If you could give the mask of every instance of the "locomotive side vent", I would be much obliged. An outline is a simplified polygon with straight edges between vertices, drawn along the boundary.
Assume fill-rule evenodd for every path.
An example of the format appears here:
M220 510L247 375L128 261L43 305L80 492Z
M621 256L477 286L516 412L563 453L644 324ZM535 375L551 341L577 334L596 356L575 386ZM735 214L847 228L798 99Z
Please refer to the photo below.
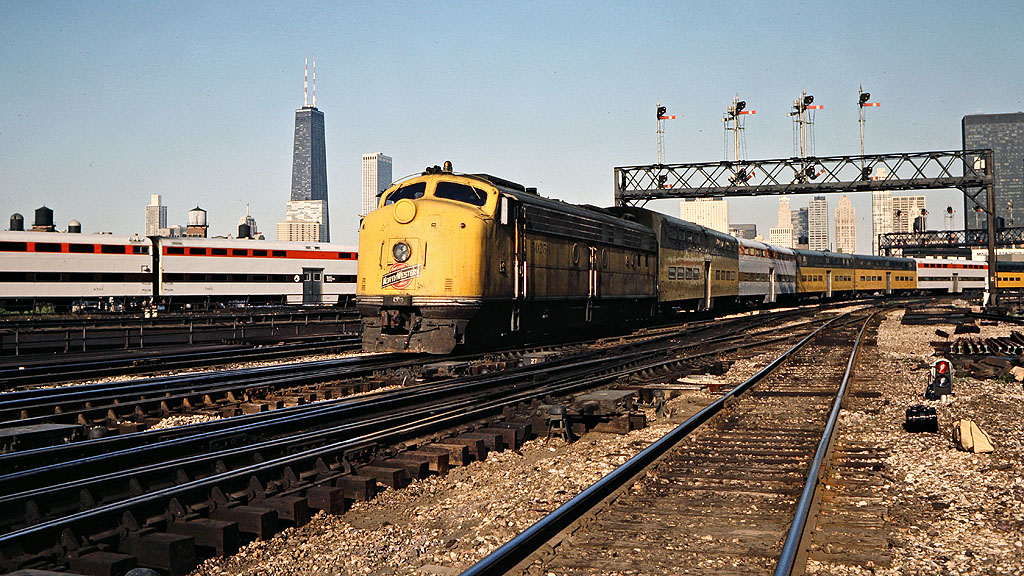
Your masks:
M450 293L453 292L453 279L451 278L446 278L445 281L445 288L444 288L446 293Z

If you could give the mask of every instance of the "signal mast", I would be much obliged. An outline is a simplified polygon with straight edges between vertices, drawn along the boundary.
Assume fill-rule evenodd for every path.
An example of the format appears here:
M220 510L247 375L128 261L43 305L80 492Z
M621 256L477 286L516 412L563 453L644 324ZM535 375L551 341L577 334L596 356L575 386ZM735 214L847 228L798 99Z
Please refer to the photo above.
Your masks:
M865 127L865 122L864 107L880 107L880 102L869 102L870 98L870 93L862 91L862 85L859 88L859 97L858 101L859 107L859 114L860 136L861 154L862 158L865 155L864 131ZM864 174L862 178L867 179L868 174ZM862 172L864 168L862 159Z
M739 100L738 95L734 97L733 104L728 107L724 115L722 120L725 125L725 131L733 131L734 147L734 159L737 163L741 158L741 131L745 129L740 117L746 115L756 114L756 110L746 110L746 102Z
M662 164L663 150L663 133L664 135L663 123L665 120L676 119L676 115L667 115L667 108L661 105L660 98L656 106L657 128L658 150L658 165Z
M789 116L794 117L794 127L796 130L798 139L799 157L805 159L808 155L808 148L812 148L811 152L813 155L813 133L811 129L813 125L813 114L808 114L807 110L815 110L824 109L823 105L813 105L814 96L806 94L806 89L802 90L800 98L793 100L793 106L794 110L788 113Z

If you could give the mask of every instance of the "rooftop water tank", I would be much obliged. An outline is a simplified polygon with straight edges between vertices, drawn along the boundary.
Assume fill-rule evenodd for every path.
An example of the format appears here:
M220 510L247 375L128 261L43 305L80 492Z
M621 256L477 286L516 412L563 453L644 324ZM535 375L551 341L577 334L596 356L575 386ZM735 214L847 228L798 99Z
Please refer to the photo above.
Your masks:
M69 233L81 233L81 224L77 219L73 219L69 222L67 232Z
M10 225L9 229L12 231L24 231L24 217L19 213L14 213L10 218Z
M198 206L188 212L188 226L207 226L207 212Z
M35 219L34 226L39 227L53 227L53 210L45 206L35 209Z

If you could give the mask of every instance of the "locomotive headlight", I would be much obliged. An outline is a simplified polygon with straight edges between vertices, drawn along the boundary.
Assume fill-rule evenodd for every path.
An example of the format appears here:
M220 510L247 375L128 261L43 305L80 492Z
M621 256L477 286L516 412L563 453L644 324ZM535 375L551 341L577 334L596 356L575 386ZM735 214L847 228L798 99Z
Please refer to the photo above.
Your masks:
M392 252L394 257L397 262L404 262L408 260L411 254L411 247L406 243L401 241L394 244Z

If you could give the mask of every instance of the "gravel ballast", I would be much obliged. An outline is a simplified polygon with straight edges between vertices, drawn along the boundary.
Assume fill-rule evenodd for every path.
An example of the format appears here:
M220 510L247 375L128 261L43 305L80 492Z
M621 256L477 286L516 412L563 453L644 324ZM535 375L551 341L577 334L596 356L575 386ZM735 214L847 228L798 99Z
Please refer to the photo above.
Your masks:
M879 495L887 508L891 567L854 566L811 561L807 571L814 574L1024 574L1024 466L1022 460L1024 397L1020 382L956 378L954 399L946 403L932 402L939 414L939 433L909 433L902 430L906 407L920 402L928 377L923 366L935 359L930 345L937 327L952 333L952 325L901 326L902 311L890 312L880 327L871 365L858 366L878 379L877 388L884 393L871 413L854 410L843 413L840 433L844 440L877 446L888 454L884 472L889 480ZM664 434L714 397L699 391L670 401L670 416L657 419L649 412L650 427L623 435L591 432L578 442L532 440L518 450L489 455L486 461L455 469L446 476L417 481L402 491L385 490L370 502L357 503L341 517L319 513L306 526L285 530L270 540L252 542L235 556L208 560L195 570L193 576L307 574L383 575L388 574L458 574ZM988 455L956 451L950 434L953 420L970 417L989 435L996 450ZM734 384L757 370L764 356L736 362L722 380ZM983 327L981 337L1009 332L1008 326Z

